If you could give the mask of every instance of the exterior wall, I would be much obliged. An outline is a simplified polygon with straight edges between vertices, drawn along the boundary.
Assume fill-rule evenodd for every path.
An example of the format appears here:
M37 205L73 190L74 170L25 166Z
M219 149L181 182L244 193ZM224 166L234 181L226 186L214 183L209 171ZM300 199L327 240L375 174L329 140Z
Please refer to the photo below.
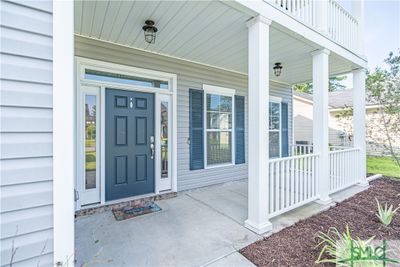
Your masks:
M203 84L207 84L236 89L236 94L240 95L247 96L247 76L240 74L180 60L162 56L138 50L77 36L76 39L76 56L84 57L94 59L137 67L173 73L177 74L178 84L177 98L178 128L177 133L178 161L178 190L183 190L240 179L247 178L247 164L237 165L190 171L189 168L189 146L187 142L189 135L189 88L198 89L202 89ZM282 97L284 101L289 103L289 114L292 114L291 98L292 99L291 87L276 83L271 83L270 93L274 96ZM291 142L291 131L292 123L289 118L289 142ZM246 160L247 158L247 127L248 123L246 118Z
M366 113L366 126L367 124L366 132L367 154L380 156L381 155L390 155L387 139L384 126L381 121L382 121L382 117L381 112L379 108L367 108ZM339 116L341 112L332 112L332 116L340 127L351 133L353 132L353 127L352 116ZM393 149L395 153L400 154L400 133L394 132L390 133ZM388 115L386 119L390 117Z
M13 266L52 266L53 256L53 249L52 162L52 1L24 1L6 2L1 1L1 9L1 120L1 185L0 189L1 211L0 215L1 229L1 266L10 266L12 251L14 251Z
M293 105L294 129L294 143L297 141L306 141L311 145L313 141L313 104L302 100L298 98L294 98ZM349 142L340 138L340 135L344 130L339 124L337 120L334 115L330 113L329 122L329 144L336 146L347 146L351 145Z

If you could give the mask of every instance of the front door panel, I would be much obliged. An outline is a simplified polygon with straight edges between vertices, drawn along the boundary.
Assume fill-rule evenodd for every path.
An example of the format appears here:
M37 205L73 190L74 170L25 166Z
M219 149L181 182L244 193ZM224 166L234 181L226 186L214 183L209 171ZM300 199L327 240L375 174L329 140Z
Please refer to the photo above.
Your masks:
M154 142L154 94L110 89L106 89L106 110L105 135L106 143L105 156L106 160L105 164L106 172L106 201L134 196L154 192L154 156L151 147L151 142Z

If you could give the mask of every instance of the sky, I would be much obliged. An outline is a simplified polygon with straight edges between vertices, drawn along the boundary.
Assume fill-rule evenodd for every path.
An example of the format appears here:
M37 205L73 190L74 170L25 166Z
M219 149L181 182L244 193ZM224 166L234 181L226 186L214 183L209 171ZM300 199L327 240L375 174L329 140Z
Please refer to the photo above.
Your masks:
M391 51L396 52L400 50L400 0L365 0L365 51L368 61L368 67L371 71L377 67L386 68L385 64L383 61ZM341 5L351 13L351 1L347 0L337 0ZM352 80L350 76L344 84L351 87Z

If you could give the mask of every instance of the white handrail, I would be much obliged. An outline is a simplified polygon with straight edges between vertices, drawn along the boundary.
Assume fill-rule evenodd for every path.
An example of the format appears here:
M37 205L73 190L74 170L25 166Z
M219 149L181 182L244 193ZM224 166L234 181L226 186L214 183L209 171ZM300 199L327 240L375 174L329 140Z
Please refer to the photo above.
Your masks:
M340 150L329 151L329 159L330 181L330 192L331 194L346 188L355 184L359 181L360 177L359 176L358 167L360 163L359 150L358 148L348 148Z
M356 18L355 18L335 0L263 0L268 3L269 3L276 8L287 14L306 25L316 29L322 28L317 23L316 13L318 9L316 5L320 5L322 1L328 1L324 8L326 8L327 16L322 19L326 19L328 29L326 29L328 36L338 43L356 52L359 35L359 24Z
M317 199L317 168L319 155L312 154L303 155L269 160L269 175L268 185L269 195L269 204L268 211L269 217L273 217L315 200Z

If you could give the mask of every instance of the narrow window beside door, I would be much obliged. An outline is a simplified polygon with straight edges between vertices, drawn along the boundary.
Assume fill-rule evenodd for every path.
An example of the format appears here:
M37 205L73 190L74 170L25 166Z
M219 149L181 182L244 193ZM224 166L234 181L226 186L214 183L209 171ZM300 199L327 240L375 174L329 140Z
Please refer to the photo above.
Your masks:
M168 115L169 117L168 110L168 102L162 100L161 105L161 120L160 118L161 124L160 131L161 131L160 135L161 147L161 178L168 178L168 144L169 142L168 137L169 139L168 132Z
M97 140L96 135L97 122L96 109L96 95L86 95L85 98L85 190L96 188L96 181L97 157L96 144Z

